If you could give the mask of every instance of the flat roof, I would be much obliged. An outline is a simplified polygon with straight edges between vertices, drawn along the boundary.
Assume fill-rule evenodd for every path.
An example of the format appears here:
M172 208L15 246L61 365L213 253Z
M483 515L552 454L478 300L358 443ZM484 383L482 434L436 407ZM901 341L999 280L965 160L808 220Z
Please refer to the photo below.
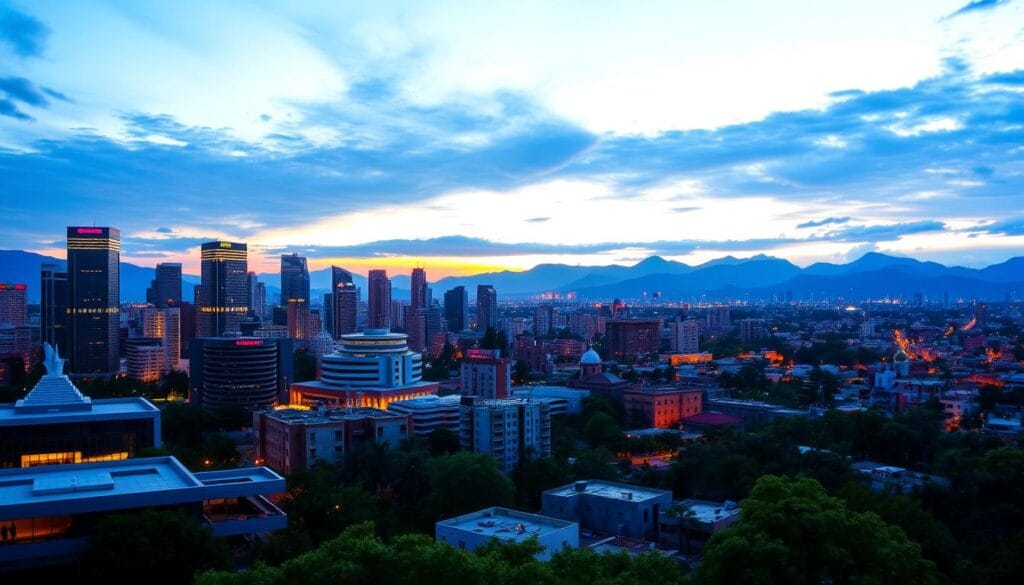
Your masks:
M680 502L683 506L687 507L694 512L696 520L703 523L712 523L721 519L740 514L740 507L734 502L716 502L691 499Z
M631 494L632 501L641 501L666 496L671 497L671 492L666 490L660 490L627 484L616 483L599 480L585 480L549 490L545 493L566 497L583 493L594 496L619 500L624 499L626 494ZM576 485L585 484L584 489L578 490Z
M528 539L534 536L538 537L570 527L578 526L574 522L497 507L494 507L438 522L437 527L444 526L489 537L515 541Z
M139 397L101 399L92 401L90 410L23 412L17 412L12 403L0 404L0 426L17 426L25 424L33 425L54 422L76 422L90 420L112 420L120 418L141 418L151 416L159 416L159 409L145 398Z
M461 395L455 394L444 396L430 395L417 397L409 399L389 402L388 408L396 406L411 410L423 410L432 409L440 407L453 407L457 409L460 405Z
M357 407L355 408L329 408L322 410L314 409L310 410L290 408L264 411L265 416L281 421L291 423L300 422L312 424L339 421L346 421L361 420L366 418L381 419L394 419L404 417L400 413L368 407Z

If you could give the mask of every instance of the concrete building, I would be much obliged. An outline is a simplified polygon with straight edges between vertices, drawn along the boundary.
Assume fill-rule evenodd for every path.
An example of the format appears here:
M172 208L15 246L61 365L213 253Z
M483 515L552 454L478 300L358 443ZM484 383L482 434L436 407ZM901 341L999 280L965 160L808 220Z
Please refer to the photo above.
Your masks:
M444 297L444 318L447 324L447 331L458 332L468 328L468 294L464 286L458 286L445 292Z
M359 290L355 285L351 273L339 267L331 266L332 280L332 291L329 296L331 309L328 329L335 339L340 338L341 335L357 332L357 317L359 301Z
M145 383L150 383L158 381L163 373L164 355L164 347L160 338L134 337L125 340L126 364L127 375Z
M589 390L569 388L558 386L530 385L514 386L512 396L516 398L547 403L551 416L562 416L572 414L579 414L582 410L582 399L590 395Z
M293 357L292 340L282 338L276 339L253 337L196 338L191 342L190 377L193 403L209 406L236 405L255 409L268 407L280 403L292 379Z
M740 320L740 340L744 343L756 343L764 339L770 335L767 322L765 319L748 318Z
M616 401L622 401L623 393L631 388L631 384L616 375L609 372L603 372L603 362L595 350L591 349L583 354L580 361L580 372L579 377L569 381L569 387L588 391L593 395L606 397Z
M405 400L395 401L388 404L387 410L410 417L413 435L417 437L428 437L433 431L444 428L457 435L459 433L460 407L461 396L457 395L442 396L428 395Z
M500 350L488 350L473 348L468 351L462 361L460 371L461 393L467 396L475 396L492 399L503 399L509 396L511 385L511 371L514 360L500 357Z
M408 348L407 335L383 329L368 329L361 333L342 335L335 352L321 357L318 381L291 384L289 404L312 406L320 403L337 406L386 409L391 401L408 399L437 393L437 384L422 381L422 355Z
M392 312L391 283L387 276L386 270L370 270L368 278L368 322L367 327L371 329L384 329L396 326L391 320Z
M658 540L660 514L672 506L672 492L637 486L596 480L585 480L546 491L542 495L542 515L577 522L582 529L600 534L654 541Z
M699 389L669 387L648 387L644 386L623 392L623 404L628 425L632 427L648 427L665 428L678 427L682 419L701 413L703 392Z
M489 328L493 328L497 329L498 325L497 297L497 293L492 285L477 285L477 292L476 302L477 314L477 329L481 332L485 332Z
M161 428L160 411L145 398L92 399L83 395L63 372L63 361L47 343L44 347L47 355L44 365L47 372L24 398L14 403L0 404L0 468L29 467L39 465L118 460L133 456L141 449L160 446Z
M579 527L577 523L499 507L494 507L437 522L435 526L435 537L438 542L443 542L460 549L472 551L494 539L506 542L521 542L535 537L543 550L536 555L539 560L550 560L553 554L565 548L577 548L579 544Z
M267 498L285 491L285 479L268 469L260 467L193 473L172 456L88 463L53 465L37 468L0 470L0 522L5 528L14 525L0 551L0 569L14 570L75 562L86 548L98 519L106 515L150 508L181 510L218 537L253 535L286 528L288 517Z
M699 325L698 321L690 319L681 321L677 320L669 323L671 352L683 354L695 354L699 353Z
M254 414L254 430L256 446L256 456L258 461L284 474L289 474L312 467L318 461L334 464L343 463L347 453L360 444L367 442L388 443L397 449L402 440L409 436L410 421L408 416L393 412L369 408L319 408L314 410L296 409L282 409L259 411Z
M26 325L27 321L27 287L24 283L0 283L0 325L6 324L18 327Z
M612 359L621 360L631 360L639 356L657 353L660 346L660 338L661 320L655 319L616 319L607 321L606 327L608 342L608 354Z
M70 350L68 338L69 317L67 309L68 299L68 276L66 270L62 270L56 264L44 262L41 266L40 313L40 326L42 342L48 343L59 351L67 352Z
M460 412L460 448L465 451L490 454L505 473L511 473L520 461L529 458L543 458L551 455L551 427L549 406L542 402L531 402L523 399L489 400L463 395Z
M728 528L740 520L740 508L734 501L716 502L692 499L674 502L668 509L662 509L660 520L660 537L659 544L690 554L702 549L710 537Z

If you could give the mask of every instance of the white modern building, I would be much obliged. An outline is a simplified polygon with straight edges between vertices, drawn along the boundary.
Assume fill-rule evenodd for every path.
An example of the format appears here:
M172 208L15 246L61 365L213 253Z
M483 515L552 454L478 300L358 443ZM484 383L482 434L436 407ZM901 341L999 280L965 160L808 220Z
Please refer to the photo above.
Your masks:
M565 548L577 548L579 544L579 528L576 523L499 507L494 507L438 522L435 526L436 540L458 548L471 551L495 539L508 542L522 542L535 537L543 549L536 557L541 560L549 560L553 554Z

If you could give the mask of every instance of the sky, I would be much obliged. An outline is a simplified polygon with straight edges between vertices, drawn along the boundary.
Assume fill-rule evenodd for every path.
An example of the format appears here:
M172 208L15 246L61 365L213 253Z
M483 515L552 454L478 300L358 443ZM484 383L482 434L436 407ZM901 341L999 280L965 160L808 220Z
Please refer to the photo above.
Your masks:
M371 267L405 274L413 266L426 265L430 279L542 264L631 264L653 254L692 264L723 256L767 254L805 265L818 261L844 262L873 251L980 268L1024 253L1024 0L779 1L385 2L0 1L0 217L6 218L0 246L63 257L65 225L110 225L122 232L122 260L144 265L177 261L196 274L201 242L220 238L249 243L251 269L276 272L279 253L300 252L314 269L335 264L363 273Z

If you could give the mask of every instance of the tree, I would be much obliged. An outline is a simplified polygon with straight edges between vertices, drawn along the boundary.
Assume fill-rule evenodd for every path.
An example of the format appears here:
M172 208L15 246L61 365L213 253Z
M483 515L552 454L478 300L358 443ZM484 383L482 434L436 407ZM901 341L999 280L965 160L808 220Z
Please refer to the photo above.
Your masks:
M624 439L621 427L615 418L603 412L599 412L590 417L584 427L583 435L592 448L603 447L615 448L622 445Z
M694 526L697 515L695 511L688 505L681 503L675 503L665 512L666 520L662 525L664 530L666 524L678 526L678 534L680 537L684 555L690 555L690 531Z
M230 556L226 544L198 524L197 520L177 511L158 510L146 510L137 512L107 516L99 520L86 552L82 556L85 567L83 574L96 583L113 584L138 584L141 575L145 575L145 582L154 585L191 583L196 572L214 569L227 569L230 565Z
M445 427L439 427L431 432L427 438L427 444L431 454L437 456L458 452L460 448L460 439L457 433Z
M294 382L302 382L316 380L317 367L316 356L305 349L295 351L293 358L293 374Z
M427 509L432 521L456 516L491 506L509 506L513 503L514 485L498 468L494 459L487 454L469 453L464 452L440 457L431 462L428 469L431 493L427 500Z
M877 583L932 584L937 582L935 564L922 558L920 546L910 540L900 528L886 524L875 513L851 511L840 499L828 496L821 484L809 478L790 479L765 475L757 481L748 499L742 501L742 519L737 525L712 537L705 550L704 561L697 573L699 582L709 585L721 583L781 583L816 585L823 583Z

